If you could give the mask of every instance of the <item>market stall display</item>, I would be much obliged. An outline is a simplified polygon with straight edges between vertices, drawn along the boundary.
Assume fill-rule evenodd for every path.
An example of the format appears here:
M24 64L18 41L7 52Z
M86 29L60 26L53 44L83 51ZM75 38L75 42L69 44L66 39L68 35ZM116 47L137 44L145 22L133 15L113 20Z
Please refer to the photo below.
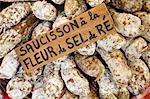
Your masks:
M150 0L42 0L0 0L0 99L6 99L3 97L8 97L8 99L135 99L150 99L149 91L150 81ZM88 45L78 49L76 51L69 54L61 57L40 68L35 70L29 74L27 74L19 62L18 57L14 49L24 44L24 43L41 36L73 19L92 8L98 6L104 2L114 22L115 28L117 32L112 34L107 35L106 37ZM60 34L62 32L58 30ZM49 33L53 36L54 34ZM30 48L27 50L31 50Z

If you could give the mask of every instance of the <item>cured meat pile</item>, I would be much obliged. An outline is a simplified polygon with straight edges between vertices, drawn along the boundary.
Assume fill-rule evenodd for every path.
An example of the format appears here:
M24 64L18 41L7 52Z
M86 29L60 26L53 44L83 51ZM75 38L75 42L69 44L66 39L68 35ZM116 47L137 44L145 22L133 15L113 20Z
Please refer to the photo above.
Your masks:
M148 92L148 88L150 79L150 0L48 0L44 1L32 0L0 0L0 99L132 99L130 98L137 99L150 99L149 95L145 95L145 91ZM103 39L99 40L68 55L62 57L46 65L39 69L35 70L31 73L27 75L24 70L20 64L16 53L14 49L19 46L28 41L32 39L42 35L66 22L67 22L71 19L100 4L104 2L105 3L114 21L117 32L109 35Z

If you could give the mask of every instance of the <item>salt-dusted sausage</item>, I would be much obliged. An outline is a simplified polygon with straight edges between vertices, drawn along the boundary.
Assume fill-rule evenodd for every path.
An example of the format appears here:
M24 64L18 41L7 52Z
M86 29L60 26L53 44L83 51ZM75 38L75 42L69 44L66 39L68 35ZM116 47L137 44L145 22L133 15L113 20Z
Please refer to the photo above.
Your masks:
M144 26L144 30L140 31L143 32L141 36L145 38L146 40L150 42L150 13L144 12L136 12L135 15L137 15L142 21L142 25Z
M131 61L135 59L137 59L141 57L143 52L146 50L147 50L148 46L147 47L147 42L142 38L140 37L136 39L126 48L125 53L127 59Z
M26 17L31 11L31 4L28 2L20 2L18 3L14 3L11 5L7 7L0 12L0 31L1 33L3 29L5 30L9 28L18 24L21 20L22 19Z
M109 72L108 71L107 69L105 72L105 73L99 81L97 81L99 86L99 94L101 98L106 99L111 99L109 98L113 99L117 99L118 98L114 95L117 95L118 91L118 89L115 83L111 78L112 78Z
M53 21L56 17L57 13L57 9L50 3L47 3L46 1L39 1L35 2L32 6L32 10L34 15L38 18L42 20L44 20Z
M144 28L142 25L140 18L138 18L138 17L128 13L124 13L114 12L112 16L113 17L117 32L122 34L123 36L133 38L138 36L142 34L141 30L145 29Z
M0 78L3 79L8 79L12 78L15 74L19 65L19 63L17 55L15 51L16 50L12 50L11 52L6 55L2 61L2 64L0 66Z
M14 27L10 29L9 29L0 35L0 58L4 57L7 53L13 49L17 44L21 42L21 41L26 35L30 34L33 29L32 27L31 29L32 26L37 20L33 14L30 15L24 20L20 23Z
M9 97L15 99L21 99L27 96L31 91L32 87L31 83L22 76L16 76L10 80L7 85L6 91Z
M97 46L105 50L106 51L110 52L116 49L119 49L126 44L126 41L124 37L117 33L113 33L115 34L110 34L106 36L107 37L97 41Z
M128 87L129 91L135 95L140 94L142 94L147 86L150 79L150 75L149 70L145 63L140 59L135 59L135 60L129 63L130 69L131 67L132 75L132 79L131 79Z
M76 66L76 65L72 58L70 58L70 57L66 59L61 65L61 74L62 78L64 81L66 86L69 91L76 95L85 96L86 96L90 93L89 84L88 80L81 74L79 70L75 68Z
M117 83L118 88L124 87L125 88L126 88L131 77L131 71L127 64L127 62L123 54L120 50L116 50L110 53L107 52L99 48L97 48L97 50L103 59L104 59L110 70L116 83Z
M51 63L47 65L46 66L44 70L44 81L43 83L44 87L43 85L44 89L44 93L46 97L52 99L59 98L61 95L63 91L64 85L64 83L62 79L61 78L60 74L59 73L59 69L61 69L56 67L58 66L54 66L57 64Z
M46 33L51 30L52 24L50 22L46 21L43 22L38 24L34 29L32 34L32 38L36 38L38 36Z
M65 13L68 17L75 17L84 12L88 9L87 8L84 0L66 0L65 3L64 9Z
M121 9L128 12L133 12L141 10L142 6L142 0L111 0L111 3L109 4L111 4L115 7L119 9Z
M86 74L93 77L96 77L97 81L98 80L104 75L105 69L104 65L103 65L99 59L95 56L84 56L77 54L79 55L75 55L75 60L79 68Z

